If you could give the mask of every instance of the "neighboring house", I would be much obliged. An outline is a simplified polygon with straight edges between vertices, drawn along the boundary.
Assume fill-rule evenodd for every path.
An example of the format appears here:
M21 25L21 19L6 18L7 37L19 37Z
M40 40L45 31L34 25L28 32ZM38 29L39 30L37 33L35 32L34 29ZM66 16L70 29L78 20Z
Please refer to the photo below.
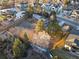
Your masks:
M73 10L72 14L70 15L75 17L78 16L79 16L79 10Z
M70 30L70 26L68 25L64 25L62 28L63 31L69 31Z

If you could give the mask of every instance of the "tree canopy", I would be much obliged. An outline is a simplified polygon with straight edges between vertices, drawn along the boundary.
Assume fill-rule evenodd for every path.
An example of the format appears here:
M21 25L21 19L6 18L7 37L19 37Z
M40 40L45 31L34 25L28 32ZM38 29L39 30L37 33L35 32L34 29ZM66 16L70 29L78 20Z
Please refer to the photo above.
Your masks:
M38 20L36 24L35 31L36 32L38 32L44 30L44 21L42 20Z

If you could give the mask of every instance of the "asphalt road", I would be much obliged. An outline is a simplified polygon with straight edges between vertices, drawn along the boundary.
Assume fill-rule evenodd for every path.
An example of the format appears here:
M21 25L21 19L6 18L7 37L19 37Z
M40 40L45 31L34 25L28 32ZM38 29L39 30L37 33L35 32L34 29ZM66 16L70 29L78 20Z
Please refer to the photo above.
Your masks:
M79 57L71 55L72 54L68 54L70 53L61 49L57 50L59 49L56 50L52 50L54 54L62 58L63 59L79 59Z
M62 21L66 24L70 25L74 28L77 29L75 28L79 27L79 23L72 21L72 19L62 17L58 15L57 18L58 21Z
M79 31L78 31L74 29L72 29L71 32L71 34L79 35Z

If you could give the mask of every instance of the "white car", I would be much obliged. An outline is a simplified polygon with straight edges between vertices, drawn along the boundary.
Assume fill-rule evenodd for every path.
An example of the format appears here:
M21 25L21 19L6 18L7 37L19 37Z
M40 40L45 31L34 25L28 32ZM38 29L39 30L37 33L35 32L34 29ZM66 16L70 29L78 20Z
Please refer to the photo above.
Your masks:
M64 45L64 48L70 51L72 48L68 45Z

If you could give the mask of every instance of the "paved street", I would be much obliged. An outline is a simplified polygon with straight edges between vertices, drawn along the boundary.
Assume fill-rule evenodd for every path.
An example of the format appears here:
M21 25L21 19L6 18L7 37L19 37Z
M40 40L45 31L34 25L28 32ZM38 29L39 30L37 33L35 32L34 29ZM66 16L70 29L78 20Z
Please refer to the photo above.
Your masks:
M79 35L79 31L78 31L74 29L72 29L71 32L71 34Z
M61 49L57 50L53 50L53 52L54 54L59 56L63 59L79 59L79 57L74 56L70 54L68 54L70 53Z
M58 15L57 18L57 20L62 22L62 21L66 24L71 25L73 28L77 29L78 26L79 28L79 23L72 21L72 19L62 17Z

